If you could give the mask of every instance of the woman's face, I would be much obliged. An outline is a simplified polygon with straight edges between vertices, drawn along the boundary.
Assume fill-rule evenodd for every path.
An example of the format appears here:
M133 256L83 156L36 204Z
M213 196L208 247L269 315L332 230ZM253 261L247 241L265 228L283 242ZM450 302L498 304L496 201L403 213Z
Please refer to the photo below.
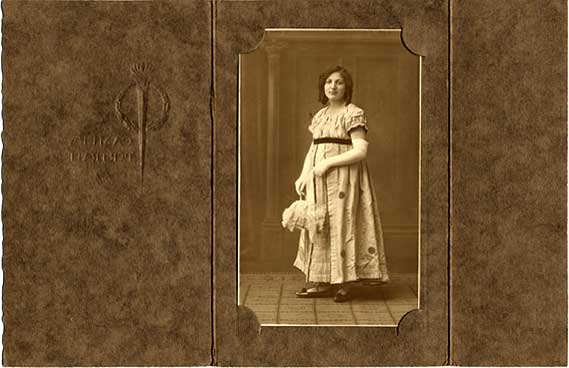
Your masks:
M327 78L324 87L324 91L326 96L330 102L339 102L344 100L345 90L346 89L344 80L339 72L334 72Z

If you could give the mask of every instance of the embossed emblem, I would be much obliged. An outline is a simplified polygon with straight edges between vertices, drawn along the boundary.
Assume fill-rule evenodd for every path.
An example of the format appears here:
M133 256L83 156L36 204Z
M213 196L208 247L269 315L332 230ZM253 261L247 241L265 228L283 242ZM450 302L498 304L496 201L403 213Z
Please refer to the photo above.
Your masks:
M137 131L139 159L140 187L143 187L147 132L161 129L167 121L170 108L170 102L167 93L159 86L151 81L150 76L153 69L151 65L147 63L138 63L131 66L130 70L134 80L135 81L122 90L117 96L115 102L115 112L122 125L128 129ZM125 112L123 104L128 92L134 89L136 96L136 122L130 119ZM158 102L160 103L160 110L157 117L149 121L149 106ZM157 95L160 101L155 101L150 97Z

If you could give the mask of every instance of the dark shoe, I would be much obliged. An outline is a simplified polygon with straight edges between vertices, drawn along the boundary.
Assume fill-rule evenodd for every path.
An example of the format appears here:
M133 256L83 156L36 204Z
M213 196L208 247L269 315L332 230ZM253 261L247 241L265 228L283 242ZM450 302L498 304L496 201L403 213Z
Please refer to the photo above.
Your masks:
M334 302L341 303L346 302L352 299L353 299L353 295L351 291L341 289L337 291L334 297Z
M320 289L320 287L315 287L317 291L310 291L310 289L303 288L299 291L295 293L298 298L315 298L330 297L334 294L331 287L327 287L324 289Z

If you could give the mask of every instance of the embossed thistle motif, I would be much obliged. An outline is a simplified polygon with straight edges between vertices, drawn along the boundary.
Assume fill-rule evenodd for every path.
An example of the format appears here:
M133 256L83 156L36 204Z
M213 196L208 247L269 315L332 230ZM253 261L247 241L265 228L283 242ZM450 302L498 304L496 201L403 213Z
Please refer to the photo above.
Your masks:
M115 112L122 125L128 129L137 131L138 139L140 186L143 186L145 162L146 139L148 131L155 131L161 129L167 121L170 108L170 102L167 93L159 86L151 82L150 76L153 69L151 65L147 63L135 63L130 69L134 82L121 91L116 98L115 103ZM134 88L136 96L137 119L135 123L125 113L123 107L123 101L127 92ZM150 98L152 90L156 92L160 98L161 108L159 115L155 120L149 122L148 117L149 104L153 102Z

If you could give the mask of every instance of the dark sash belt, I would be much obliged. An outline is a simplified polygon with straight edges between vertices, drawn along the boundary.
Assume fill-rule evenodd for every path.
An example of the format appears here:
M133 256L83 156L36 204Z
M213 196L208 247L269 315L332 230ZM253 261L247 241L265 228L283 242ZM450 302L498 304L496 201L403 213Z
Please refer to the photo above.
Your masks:
M321 137L323 138L318 138L313 140L313 144L317 145L320 144L329 143L333 143L347 145L352 145L352 143L351 139L340 138L332 137Z

